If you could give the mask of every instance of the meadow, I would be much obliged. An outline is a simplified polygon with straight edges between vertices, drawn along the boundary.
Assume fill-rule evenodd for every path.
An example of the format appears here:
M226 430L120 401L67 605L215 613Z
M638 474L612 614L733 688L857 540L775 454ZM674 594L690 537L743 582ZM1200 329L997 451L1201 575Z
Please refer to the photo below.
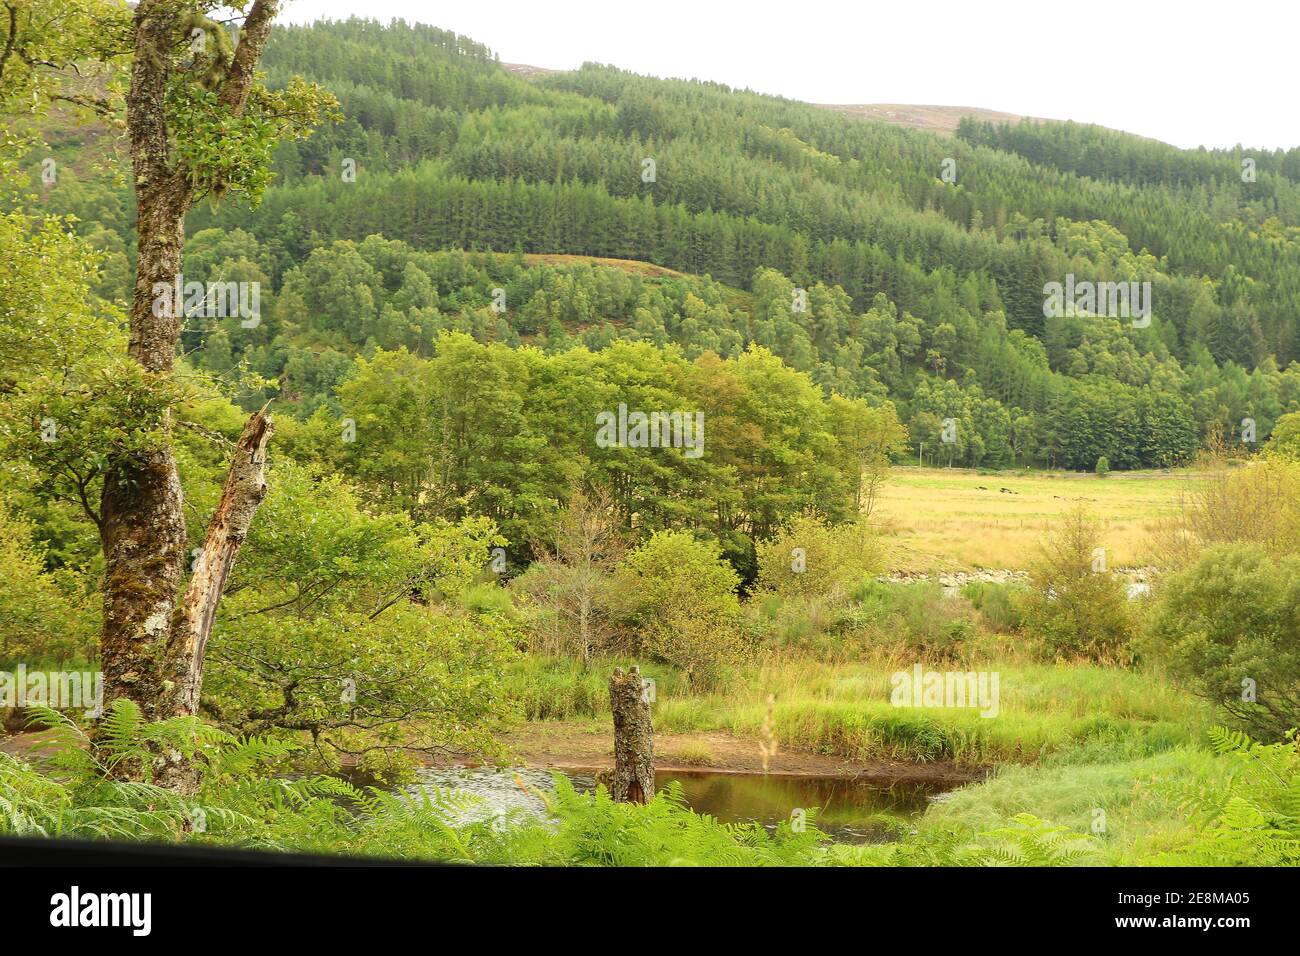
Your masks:
M875 515L889 534L889 566L891 571L921 573L983 569L1025 570L1049 524L1082 502L1100 519L1111 567L1145 566L1151 559L1149 538L1160 518L1172 514L1199 474L1191 469L1114 472L1103 478L1087 473L1056 471L994 470L894 467L880 493Z

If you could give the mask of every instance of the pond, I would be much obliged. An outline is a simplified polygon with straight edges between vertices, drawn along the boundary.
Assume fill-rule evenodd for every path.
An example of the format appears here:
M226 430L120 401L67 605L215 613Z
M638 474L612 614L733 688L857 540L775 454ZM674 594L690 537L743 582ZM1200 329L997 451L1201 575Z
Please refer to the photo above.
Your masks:
M815 818L818 826L838 842L879 842L890 838L890 829L878 816L900 820L921 814L932 797L949 788L941 784L901 782L890 785L843 777L743 774L702 771L663 771L656 773L656 786L661 790L672 782L680 784L687 805L698 813L710 815L724 822L758 822L771 829L800 810L811 817L812 808L820 808ZM515 809L543 813L542 799L518 786L520 781L533 791L547 792L552 789L551 771L528 768L477 768L425 769L418 773L419 784L474 795L478 803L460 818L467 823L502 817ZM573 771L565 773L579 790L595 789L594 775Z

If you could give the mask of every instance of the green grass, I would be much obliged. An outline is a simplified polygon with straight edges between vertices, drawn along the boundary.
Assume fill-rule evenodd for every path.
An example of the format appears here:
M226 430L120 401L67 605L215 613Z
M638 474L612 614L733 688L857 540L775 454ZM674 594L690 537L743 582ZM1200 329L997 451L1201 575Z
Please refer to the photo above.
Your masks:
M1202 837L1186 806L1187 788L1210 793L1228 786L1232 762L1204 747L1214 716L1209 707L1155 673L1095 665L1036 664L1015 660L964 666L1000 673L1000 713L991 719L966 710L894 708L889 702L890 673L907 665L889 659L853 664L830 664L800 659L735 670L713 693L690 696L670 669L642 667L656 681L655 728L668 733L723 731L756 738L767 710L767 694L775 695L776 734L783 748L832 754L863 762L887 759L998 766L987 778L949 793L902 829L901 842L890 847L836 848L842 863L962 863L961 853L1025 855L1025 850L1060 841L1052 853L1080 853L1080 863L1141 865L1175 862ZM607 722L608 704L602 688L612 663L601 661L585 672L566 661L535 658L524 661L511 675L512 685L536 697L542 690L554 696L549 709L574 720Z
M933 669L989 670L999 672L999 714L985 719L976 710L896 707L890 703L890 674L911 665L887 660L856 664L831 664L796 660L736 670L713 693L689 695L673 670L645 665L642 672L656 680L655 727L669 733L725 731L744 737L757 737L767 711L766 696L775 695L776 735L782 746L856 760L893 759L928 761L943 759L970 766L1008 762L1124 760L1152 755L1197 742L1213 717L1205 705L1153 675L1097 665L1050 665L990 662L976 665L928 665ZM511 691L524 700L531 719L592 720L608 715L607 676L615 662L600 662L585 672L570 662L536 657L523 660L509 676Z
M1102 862L1133 865L1156 860L1161 854L1175 851L1196 837L1197 830L1182 806L1178 791L1179 784L1224 787L1230 768L1229 762L1199 747L1180 746L1155 755L1134 759L1064 765L1006 766L981 783L961 788L928 808L920 824L922 830L933 832L954 828L975 834L1000 827L1017 814L1027 813L1097 838Z

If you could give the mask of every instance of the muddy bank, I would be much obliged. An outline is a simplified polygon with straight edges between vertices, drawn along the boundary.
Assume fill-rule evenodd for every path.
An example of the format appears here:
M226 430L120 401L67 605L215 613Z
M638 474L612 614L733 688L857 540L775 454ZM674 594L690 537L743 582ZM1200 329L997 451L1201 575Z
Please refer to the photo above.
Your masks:
M768 775L795 777L834 777L884 783L934 783L954 786L984 778L992 768L959 766L947 761L920 763L880 760L864 763L829 755L778 750L768 763ZM530 767L568 771L593 771L613 765L612 732L583 724L548 722L528 724L510 732L502 738L521 762ZM738 738L722 731L680 734L655 734L656 771L688 774L704 771L714 774L754 774L764 772L758 740ZM472 765L473 761L460 761L461 765Z

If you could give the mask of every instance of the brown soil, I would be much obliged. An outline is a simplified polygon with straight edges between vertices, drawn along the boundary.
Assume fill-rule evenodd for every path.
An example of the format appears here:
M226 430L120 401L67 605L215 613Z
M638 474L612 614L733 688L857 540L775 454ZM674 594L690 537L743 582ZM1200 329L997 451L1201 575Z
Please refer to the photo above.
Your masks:
M6 735L0 730L0 751L15 757L30 760L40 757L49 739L53 734L49 731L25 732L13 733Z
M504 735L504 741L527 766L566 770L595 770L613 766L612 733L586 724L547 722L528 724ZM767 766L770 774L796 776L836 776L895 782L965 782L982 778L989 768L959 767L949 762L916 763L880 760L862 763L835 756L778 749ZM744 774L764 772L758 740L738 738L723 732L696 733L655 735L656 770L678 772L693 771ZM712 760L700 761L699 754L707 753Z

